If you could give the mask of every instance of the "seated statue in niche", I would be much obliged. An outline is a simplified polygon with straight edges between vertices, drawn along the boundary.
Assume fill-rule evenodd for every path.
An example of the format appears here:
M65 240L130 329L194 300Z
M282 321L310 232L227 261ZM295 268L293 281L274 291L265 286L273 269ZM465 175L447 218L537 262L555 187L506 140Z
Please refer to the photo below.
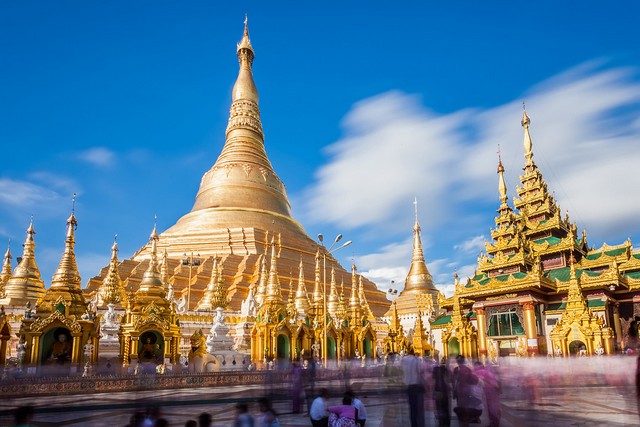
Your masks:
M147 337L144 342L142 346L141 350L139 354L139 358L140 362L156 362L158 358L159 349L159 345L152 342L151 338Z
M54 341L50 348L49 355L49 360L55 362L59 364L63 364L71 360L72 346L72 342L68 340L67 334L61 333L58 336L56 341Z

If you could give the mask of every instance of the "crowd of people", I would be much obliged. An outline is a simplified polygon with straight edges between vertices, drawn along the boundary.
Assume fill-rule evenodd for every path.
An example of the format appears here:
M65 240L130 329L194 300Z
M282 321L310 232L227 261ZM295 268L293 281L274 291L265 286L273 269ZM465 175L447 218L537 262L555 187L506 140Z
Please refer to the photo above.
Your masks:
M463 356L457 356L456 361L456 366L451 370L446 361L438 365L433 359L423 359L418 357L410 350L408 354L401 359L402 376L406 388L409 407L409 415L411 427L425 427L425 401L433 411L439 426L449 426L451 422L452 405L460 426L467 426L472 423L480 423L480 418L486 406L490 427L495 427L499 426L501 415L500 402L501 384L497 371L490 366L486 366L479 362L469 365Z
M454 415L459 426L467 426L487 420L490 427L499 427L501 418L501 401L504 387L507 400L513 404L525 404L534 409L541 404L544 396L554 395L559 400L575 386L603 385L616 387L620 395L627 394L630 386L635 385L640 407L640 358L618 357L578 358L553 358L553 364L545 358L502 358L499 366L470 360L460 355L455 360L443 359L440 363L429 357L418 357L410 349L407 354L392 356L386 372L393 393L406 393L402 399L409 407L409 419L401 424L413 427L425 427L425 415L433 417L439 426L450 426ZM291 408L283 410L286 415L297 414L308 419L312 427L364 427L367 422L367 412L363 401L352 391L348 369L343 375L344 391L337 391L333 382L333 392L315 388L317 366L312 362L306 367L295 363L291 366L289 385ZM230 424L234 427L279 427L283 424L268 398L261 398L251 403L247 397L235 405L235 414ZM143 411L135 411L126 427L162 427L170 425L156 406ZM16 409L14 426L29 427L34 413L30 406ZM207 412L179 424L188 427L209 427L213 419ZM272 377L268 376L262 392L282 400L286 388L278 388ZM380 375L382 371L371 371ZM223 418L229 420L230 413Z

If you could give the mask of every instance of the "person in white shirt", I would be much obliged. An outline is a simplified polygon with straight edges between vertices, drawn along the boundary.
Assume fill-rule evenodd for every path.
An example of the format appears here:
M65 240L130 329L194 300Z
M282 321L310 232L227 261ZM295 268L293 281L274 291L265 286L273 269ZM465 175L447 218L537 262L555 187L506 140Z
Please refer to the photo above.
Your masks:
M312 402L309 413L311 421L313 427L327 427L329 414L327 409L328 407L328 399L329 395L327 389L320 389L320 395Z
M356 397L354 392L348 389L347 393L352 399L352 404L357 410L357 423L359 427L364 427L366 422L367 415L366 414L366 410L365 406L361 400Z
M421 361L415 357L412 347L406 356L401 359L401 363L403 374L403 379L407 389L408 398L410 409L410 413L411 427L425 427L424 412L424 397L425 389L423 381L422 372Z

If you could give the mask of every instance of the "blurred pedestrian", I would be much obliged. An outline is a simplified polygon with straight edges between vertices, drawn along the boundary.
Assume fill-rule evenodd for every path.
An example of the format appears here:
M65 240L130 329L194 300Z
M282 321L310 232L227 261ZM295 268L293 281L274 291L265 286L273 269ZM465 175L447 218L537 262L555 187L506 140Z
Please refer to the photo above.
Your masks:
M435 414L439 427L449 427L451 422L450 399L450 386L451 380L449 371L444 358L443 363L434 367L433 370L433 392L432 390L435 407Z
M415 357L412 347L406 356L402 358L401 363L404 383L407 388L407 392L409 403L411 427L424 427L425 423L424 416L424 394L425 390L421 370L421 363L419 359Z
M501 384L497 375L493 370L479 362L476 362L475 374L478 376L482 383L489 421L489 427L499 427L501 415L501 405L500 401L501 389Z
M482 389L479 379L465 363L465 359L462 355L456 358L458 365L454 371L454 388L455 398L457 403L454 409L461 427L466 427L471 423L478 423L483 410Z
M209 413L203 412L205 413L201 413L198 417L198 427L210 427L212 421L212 417Z
M253 417L249 414L248 407L247 403L238 403L236 406L236 416L233 427L255 427L255 421Z
M198 427L197 424L198 423L194 420L189 420L185 423L185 427Z
M31 423L34 413L33 406L23 406L17 408L14 412L15 427L34 427Z
M259 423L259 427L280 427L280 424L276 414L272 407L271 402L268 398L260 398L258 401L260 411L262 415Z
M638 412L640 416L640 356L638 356L637 361L635 383L636 381L636 393L638 408Z
M293 367L291 373L291 386L292 408L292 412L296 414L300 413L302 409L303 379L303 371L302 367L297 362L293 362Z

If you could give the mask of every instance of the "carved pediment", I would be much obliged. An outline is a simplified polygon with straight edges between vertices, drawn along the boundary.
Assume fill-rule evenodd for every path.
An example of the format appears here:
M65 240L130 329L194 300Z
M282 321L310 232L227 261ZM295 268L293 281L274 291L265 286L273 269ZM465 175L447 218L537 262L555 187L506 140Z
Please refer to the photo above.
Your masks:
M142 327L153 324L157 325L160 328L164 330L168 330L170 326L168 321L161 317L156 314L151 314L143 317L140 317L135 321L134 326L135 329L138 330L142 329Z
M54 322L58 321L66 327L73 332L78 333L82 331L81 325L75 320L65 317L63 314L56 310L54 310L49 316L45 317L41 317L37 319L32 323L30 328L32 332L41 332Z

